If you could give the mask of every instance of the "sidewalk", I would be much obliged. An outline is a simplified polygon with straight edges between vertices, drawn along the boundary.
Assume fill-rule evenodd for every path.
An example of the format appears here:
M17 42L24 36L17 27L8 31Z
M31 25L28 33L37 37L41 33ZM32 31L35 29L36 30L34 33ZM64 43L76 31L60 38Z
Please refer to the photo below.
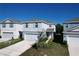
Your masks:
M36 41L29 41L26 40L22 41L13 45L7 47L2 49L0 49L0 56L18 56L30 48L31 48L34 43L36 43Z

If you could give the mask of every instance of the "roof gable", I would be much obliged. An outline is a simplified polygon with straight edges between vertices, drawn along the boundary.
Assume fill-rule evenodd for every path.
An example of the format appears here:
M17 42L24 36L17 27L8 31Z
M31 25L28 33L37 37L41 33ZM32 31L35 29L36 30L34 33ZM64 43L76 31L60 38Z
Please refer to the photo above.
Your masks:
M6 18L6 19L0 22L1 23L18 23L12 19L8 18Z
M45 21L40 19L33 19L25 21L15 21L15 20L10 18L6 18L5 20L0 21L0 24L5 23L11 23L18 24L31 23L44 23L49 25L53 25L54 24L47 22L49 21Z
M32 18L27 21L22 22L25 23L44 23L50 25L54 25L52 23L47 20L44 21L44 20L37 18Z
M12 23L12 21L11 20L8 20L4 21L4 23Z

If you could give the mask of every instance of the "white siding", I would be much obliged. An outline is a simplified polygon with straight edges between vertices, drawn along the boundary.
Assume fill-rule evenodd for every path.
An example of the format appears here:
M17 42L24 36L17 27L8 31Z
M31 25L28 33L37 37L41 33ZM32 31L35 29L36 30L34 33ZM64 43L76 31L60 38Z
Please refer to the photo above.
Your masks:
M3 32L13 32L14 36L12 37L17 38L18 38L19 34L19 31L21 30L21 26L20 28L19 24L14 24L13 28L10 28L8 23L7 25L6 23L6 27L4 28L2 27L2 23L1 26L1 34L3 37ZM10 37L10 36L9 35L9 37Z
M68 48L70 56L79 56L79 35L70 35L72 36L67 36L67 40Z
M43 23L42 24L42 29L45 30L48 28L52 28L55 30L53 32L57 31L56 30L55 25L51 25L51 27L47 24Z
M24 35L25 40L32 40L30 41L34 40L38 40L38 35L31 35L25 34L27 35Z
M0 24L0 29L1 29L1 36L3 36L4 35L3 32L12 32L13 33L13 36L15 39L19 37L19 31L22 31L23 32L23 37L24 39L28 39L31 40L32 39L32 40L37 40L38 39L38 36L39 34L36 34L36 33L42 32L44 30L46 31L47 30L47 28L50 28L48 24L45 23L37 23L38 24L38 27L35 27L35 23L28 23L28 27L25 27L26 26L26 24L13 24L13 28L11 28L9 27L9 24L6 24L6 27L5 28L2 27L2 24ZM54 32L56 29L55 29L55 25L51 25L51 28L54 28ZM35 33L35 34L28 34L26 32L31 32L31 33L33 32L33 33ZM7 34L5 34L5 38ZM12 37L9 35L9 37ZM31 31L33 31L31 32ZM37 32L35 33L35 32Z
M48 24L42 23L41 25L43 30L45 30L50 26Z
M12 39L13 35L14 37L13 32L3 32L2 38L5 38Z
M38 40L38 34L29 32L27 35L27 32L23 32L24 41L25 40L32 40L30 41L34 40Z
M51 25L51 29L52 28L55 30L52 32L56 32L56 28L55 25Z
M67 35L65 34L63 34L63 40L66 41L67 41Z
M38 23L38 28L35 27L35 23L28 23L28 27L25 27L26 24L23 24L23 29L24 27L23 31L42 31L42 24L40 23Z
M79 24L70 24L69 23L67 28L66 26L67 24L64 24L64 30L72 29L73 28L77 26L79 27Z

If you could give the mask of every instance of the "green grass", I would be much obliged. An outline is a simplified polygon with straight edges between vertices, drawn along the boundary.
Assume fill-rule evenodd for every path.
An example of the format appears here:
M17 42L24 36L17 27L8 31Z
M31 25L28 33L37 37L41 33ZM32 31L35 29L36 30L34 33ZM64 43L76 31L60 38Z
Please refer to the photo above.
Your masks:
M7 41L1 42L0 43L0 49L4 48L5 47L9 46L18 42L23 41L19 38L17 39L12 39Z
M33 48L33 47L26 51L22 54L20 55L23 56L45 56L43 55L52 56L69 56L67 45L65 45L53 42L49 42L46 46L47 47L38 47L38 49Z

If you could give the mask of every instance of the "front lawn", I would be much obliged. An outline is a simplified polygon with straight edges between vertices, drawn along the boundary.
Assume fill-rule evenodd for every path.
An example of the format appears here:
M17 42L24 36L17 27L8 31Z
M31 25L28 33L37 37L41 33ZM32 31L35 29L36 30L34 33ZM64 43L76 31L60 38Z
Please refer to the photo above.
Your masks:
M22 54L20 55L23 56L45 56L43 55L48 56L69 56L69 54L68 50L67 45L63 44L61 44L53 42L49 42L46 47L38 47L37 49L33 47L26 51Z
M7 41L1 42L0 43L0 49L4 48L5 47L9 46L18 42L23 41L19 38L17 39L12 39Z

